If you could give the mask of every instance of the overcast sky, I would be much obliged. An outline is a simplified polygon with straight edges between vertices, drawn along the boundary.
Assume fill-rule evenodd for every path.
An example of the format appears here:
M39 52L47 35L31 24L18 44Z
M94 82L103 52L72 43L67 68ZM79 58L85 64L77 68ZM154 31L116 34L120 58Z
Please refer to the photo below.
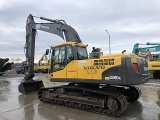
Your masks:
M111 53L119 53L125 49L129 52L132 52L133 46L135 43L158 42L160 43L160 0L0 0L0 57L5 58L20 58L25 61L24 49L25 41L25 28L26 20L29 14L36 16L41 16L46 17L52 19L63 19L77 31L83 43L88 44L88 52L90 52L93 46L101 48L104 53L109 53L108 36L106 29L110 33L111 41ZM39 31L38 32L38 36L36 39L36 47L35 56L36 62L43 55L45 51L49 46L57 44L64 41L58 36ZM37 18L35 21L39 21Z

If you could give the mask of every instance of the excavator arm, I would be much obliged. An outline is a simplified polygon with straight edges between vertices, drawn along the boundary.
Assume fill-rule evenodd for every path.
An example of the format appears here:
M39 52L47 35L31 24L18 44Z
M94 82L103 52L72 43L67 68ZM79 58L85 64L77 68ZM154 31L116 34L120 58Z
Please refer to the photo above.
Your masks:
M76 42L81 43L81 40L77 32L71 26L67 25L65 21L63 20L52 20L47 18L41 17L40 18L40 19L45 20L51 22L49 23L35 23L33 16L30 14L27 19L26 28L26 59L27 63L25 71L26 70L25 74L26 73L29 73L24 75L26 75L25 80L28 80L34 77L34 62L35 44L35 38L37 30L39 30L50 33L55 34L59 36L67 42L69 41L72 42Z
M132 53L136 54L137 56L139 52L145 53L149 51L150 52L156 52L160 51L160 43L152 43L148 42L145 44L141 44L137 43L134 45ZM146 45L144 46L150 45L147 47L139 47L139 45Z
M35 45L35 38L37 31L38 30L39 30L53 34L55 34L59 36L67 42L69 41L71 42L75 42L80 43L82 42L77 32L71 26L67 25L65 21L63 20L54 20L42 17L38 17L42 20L44 20L48 22L49 23L36 23L34 20L34 16L33 16L30 14L27 19L26 24L26 42L25 46L26 52L26 63L24 76L24 80L19 86L19 92L24 93L32 92L33 91L31 88L34 88L34 92L36 87L38 91L40 86L44 86L42 82L43 81L37 81L33 80L34 76L35 76L34 71L34 63ZM26 86L30 86L27 90L27 87ZM33 87L32 86L33 84Z

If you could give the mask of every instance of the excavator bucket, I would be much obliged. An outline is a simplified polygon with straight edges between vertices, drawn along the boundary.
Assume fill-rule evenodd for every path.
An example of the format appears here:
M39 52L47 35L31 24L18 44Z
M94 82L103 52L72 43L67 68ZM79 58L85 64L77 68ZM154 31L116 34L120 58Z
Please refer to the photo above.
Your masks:
M19 92L24 94L28 94L29 93L38 91L41 87L44 87L44 85L42 81L40 80L33 80L31 81L27 81L21 82L21 83L18 88Z

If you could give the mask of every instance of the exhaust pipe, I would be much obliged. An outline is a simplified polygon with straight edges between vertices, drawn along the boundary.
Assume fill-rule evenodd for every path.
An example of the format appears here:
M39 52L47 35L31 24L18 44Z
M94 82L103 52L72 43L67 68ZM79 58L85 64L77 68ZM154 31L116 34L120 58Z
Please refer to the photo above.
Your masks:
M38 91L41 87L44 87L44 85L42 81L40 80L27 80L25 81L20 83L20 85L18 87L19 92L25 94L29 94L29 93Z

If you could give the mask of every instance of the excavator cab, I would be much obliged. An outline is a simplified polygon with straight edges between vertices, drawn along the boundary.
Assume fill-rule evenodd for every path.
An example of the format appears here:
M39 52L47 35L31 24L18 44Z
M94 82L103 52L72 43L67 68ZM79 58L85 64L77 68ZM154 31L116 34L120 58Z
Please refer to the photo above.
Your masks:
M72 60L83 60L88 59L87 49L85 48L88 46L80 43L70 42L65 42L60 45L54 46L52 47L51 68L51 72L54 72L59 71L65 69L66 65L70 63L71 61L74 62L76 62Z

